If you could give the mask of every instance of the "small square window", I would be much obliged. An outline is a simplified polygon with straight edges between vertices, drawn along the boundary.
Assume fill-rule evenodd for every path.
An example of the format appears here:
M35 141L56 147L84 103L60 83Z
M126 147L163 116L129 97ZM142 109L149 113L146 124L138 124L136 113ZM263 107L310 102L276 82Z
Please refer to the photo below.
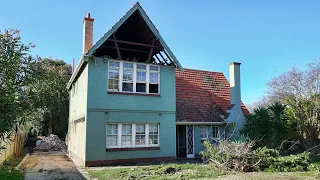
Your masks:
M109 61L109 67L119 67L120 65L120 63L116 61Z
M146 84L144 83L136 83L136 92L146 92Z
M137 69L140 70L146 70L146 65L138 64L137 65Z
M159 69L159 67L157 66L150 66L150 71L158 71Z
M131 63L123 63L123 68L127 68L132 69L133 68L133 64Z
M157 84L149 84L149 93L159 93L159 85Z
M129 92L133 92L133 83L129 83L123 82L122 85L122 90L125 91Z

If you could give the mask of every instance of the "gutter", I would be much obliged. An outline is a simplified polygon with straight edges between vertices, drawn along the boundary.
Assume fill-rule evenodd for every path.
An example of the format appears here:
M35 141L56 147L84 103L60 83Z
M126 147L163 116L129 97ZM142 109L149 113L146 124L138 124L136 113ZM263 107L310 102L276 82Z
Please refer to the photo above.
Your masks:
M225 125L229 123L226 122L176 122L176 125Z
M76 69L75 70L72 75L69 81L68 82L67 86L65 87L69 90L78 73L79 73L80 68L82 67L83 63L88 61L88 58L86 58L90 56L87 55L82 55Z

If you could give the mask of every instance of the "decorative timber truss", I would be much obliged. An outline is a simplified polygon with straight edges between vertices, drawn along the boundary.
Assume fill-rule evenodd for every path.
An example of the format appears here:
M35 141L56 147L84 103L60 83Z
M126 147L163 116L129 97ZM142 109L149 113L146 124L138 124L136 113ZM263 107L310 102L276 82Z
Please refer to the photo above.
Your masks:
M113 59L147 63L178 67L182 68L178 61L173 54L160 35L158 31L153 24L142 8L139 3L137 3L92 47L88 52L88 55L92 55L98 57L107 57Z

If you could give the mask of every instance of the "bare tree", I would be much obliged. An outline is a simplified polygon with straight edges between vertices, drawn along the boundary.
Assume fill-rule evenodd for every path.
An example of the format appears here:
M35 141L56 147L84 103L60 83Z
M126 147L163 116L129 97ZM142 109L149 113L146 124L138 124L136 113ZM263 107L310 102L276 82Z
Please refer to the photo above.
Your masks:
M297 124L297 131L305 141L305 145L311 143L311 145L315 145L319 137L320 123L320 119L319 115L320 111L320 94L319 96L320 88L320 60L316 60L308 64L306 70L300 70L296 68L293 68L277 77L275 77L270 81L267 84L269 88L268 91L268 96L278 100L283 103L288 105L291 111L293 117Z

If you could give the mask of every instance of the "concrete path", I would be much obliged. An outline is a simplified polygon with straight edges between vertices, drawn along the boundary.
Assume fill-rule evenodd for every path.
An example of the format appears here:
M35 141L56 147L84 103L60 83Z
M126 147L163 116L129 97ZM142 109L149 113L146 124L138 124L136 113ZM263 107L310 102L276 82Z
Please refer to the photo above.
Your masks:
M48 152L35 152L30 154L21 165L19 168L25 175L25 180L78 180L82 180L86 179L78 170L75 165L64 152L56 151L52 151Z

